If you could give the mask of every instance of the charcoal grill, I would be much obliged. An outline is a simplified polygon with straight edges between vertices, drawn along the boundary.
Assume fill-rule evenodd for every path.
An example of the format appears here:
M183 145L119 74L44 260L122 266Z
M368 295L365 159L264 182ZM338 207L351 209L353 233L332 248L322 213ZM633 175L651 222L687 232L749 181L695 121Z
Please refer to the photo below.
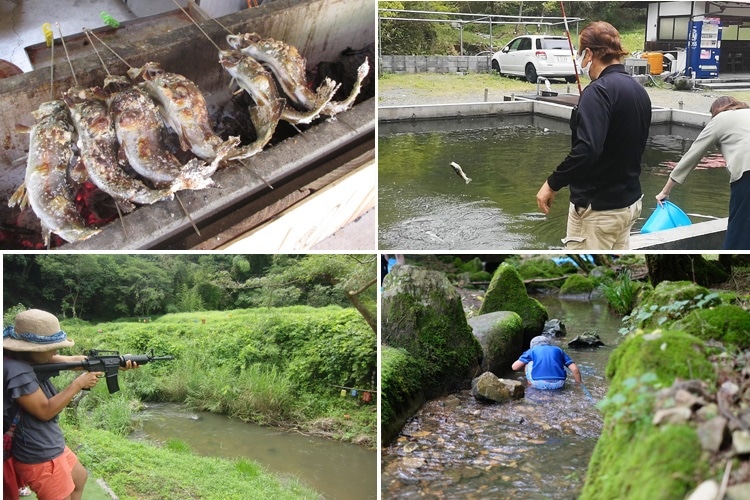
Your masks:
M186 248L213 248L208 242L218 234L232 233L228 228L250 216L262 205L275 203L314 178L325 176L372 156L375 132L375 101L370 98L332 120L318 120L300 133L281 126L270 146L247 162L251 168L234 165L214 174L217 187L204 190L179 192L180 199L202 232L199 239L177 200L141 206L131 213L106 225L100 233L85 241L60 245L63 250L92 250ZM374 5L368 0L279 0L219 18L220 22L234 33L254 32L292 44L307 58L309 68L323 61L336 61L344 49L364 47L374 42ZM5 201L23 181L26 163L20 160L28 149L28 136L16 131L16 124L32 125L31 112L50 97L50 76L48 67L32 72L0 80L0 201L0 231L21 233L40 230L19 218L19 208L9 209ZM230 77L219 65L216 48L191 24L161 33L111 45L130 65L137 66L149 61L157 61L167 70L183 74L197 83L213 112L231 100ZM80 85L101 85L105 74L97 56L92 52L72 61ZM73 77L61 51L56 48L55 77L55 97L73 84ZM200 25L220 47L227 48L224 29L209 19ZM128 67L104 49L102 55L112 74L124 74ZM263 179L276 188L270 191Z

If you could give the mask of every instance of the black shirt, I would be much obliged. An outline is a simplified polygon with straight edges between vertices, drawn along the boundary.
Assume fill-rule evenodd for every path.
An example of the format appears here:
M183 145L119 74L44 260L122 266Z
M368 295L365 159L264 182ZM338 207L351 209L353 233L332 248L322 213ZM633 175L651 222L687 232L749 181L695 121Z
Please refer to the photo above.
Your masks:
M640 183L641 159L646 143L651 120L651 101L645 89L626 72L623 65L615 64L605 68L596 80L586 87L580 97L578 106L571 116L572 142L571 151L547 180L550 187L556 192L566 185L570 188L570 201L577 206L586 207L590 204L594 210L608 210L626 207L638 200L642 195Z

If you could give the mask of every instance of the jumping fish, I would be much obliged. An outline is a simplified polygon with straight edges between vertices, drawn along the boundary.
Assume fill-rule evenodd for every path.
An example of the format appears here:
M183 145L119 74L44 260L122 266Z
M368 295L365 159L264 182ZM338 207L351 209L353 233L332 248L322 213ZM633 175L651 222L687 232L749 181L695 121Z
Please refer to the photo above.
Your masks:
M205 99L196 84L184 76L163 70L158 63L148 62L141 68L130 68L127 75L134 81L142 79L141 84L146 91L160 106L160 111L166 122L178 135L182 149L191 151L200 158L207 161L222 161L240 141L240 137L231 137L224 142L212 129Z
M464 180L466 184L470 183L472 179L467 176L463 171L461 167L461 166L454 162L449 163L453 169L459 177L460 177Z
M132 203L151 204L164 199L172 199L173 192L172 188L155 190L149 188L142 182L128 176L118 163L118 143L112 120L106 104L107 94L99 87L89 88L73 87L62 95L70 111L72 119L78 135L78 147L89 178L97 187L111 196L126 210L133 210Z
M256 139L253 143L237 149L237 153L232 155L230 159L243 159L254 155L261 151L270 140L280 118L284 117L286 100L279 97L278 90L271 74L263 68L261 64L248 56L244 56L238 51L221 51L219 55L220 63L244 91L248 91L257 105L249 108L252 123L256 131Z
M183 166L175 156L165 148L163 137L165 127L155 104L139 87L133 85L125 76L108 76L105 80L104 89L111 92L109 102L116 134L121 150L126 157L129 164L136 172L153 182L155 186L162 188L170 187L175 191L186 189L201 189L212 186L213 182L210 178L217 168L206 165L202 160L195 158Z
M37 121L30 131L29 152L24 182L9 200L9 206L20 205L22 209L28 203L41 222L43 238L45 245L49 244L50 233L55 233L68 242L84 240L98 233L99 229L86 226L74 203L74 191L67 177L68 169L74 156L73 149L75 130L70 121L68 110L64 102L59 100L42 103L33 114Z
M227 40L230 46L241 51L243 55L249 56L258 61L268 65L277 79L284 93L296 104L308 110L323 108L330 102L340 85L329 78L325 79L314 93L308 88L306 76L306 59L302 57L294 46L270 38L266 39L261 38L257 33L247 33L240 35L228 35Z

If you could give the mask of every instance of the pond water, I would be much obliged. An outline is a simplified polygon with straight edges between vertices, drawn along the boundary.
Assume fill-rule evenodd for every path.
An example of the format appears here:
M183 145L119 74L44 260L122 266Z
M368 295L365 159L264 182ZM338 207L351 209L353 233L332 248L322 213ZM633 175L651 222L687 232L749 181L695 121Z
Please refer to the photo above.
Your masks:
M588 394L569 382L561 391L540 391L527 388L524 399L504 404L480 404L466 391L433 400L424 405L406 425L397 441L382 451L382 469L381 490L382 498L551 498L577 498L581 490L588 463L601 430L602 419L594 404L606 395L605 367L610 354L620 341L620 319L610 312L605 302L565 300L548 296L538 297L547 308L551 318L559 318L567 325L567 338L556 340L578 365ZM606 346L596 349L570 349L566 342L582 332L597 332ZM510 370L504 377L522 379L521 375Z
M558 194L548 217L538 211L535 196L543 182L565 156L570 149L570 133L567 122L534 115L379 123L378 151L379 185L379 244L381 249L561 249L567 221L569 191L565 188ZM729 177L720 154L714 152L709 154L683 185L674 189L670 199L688 213L694 223L728 216ZM654 196L660 192L673 166L688 149L700 130L668 125L653 125L644 158L641 182L644 195L643 215L634 228L636 233L657 205ZM450 162L457 162L472 181L467 185L450 167Z
M352 498L373 499L377 497L377 452L359 446L246 423L208 412L194 412L175 404L149 404L147 409L139 414L144 425L132 437L163 442L173 438L186 442L193 452L200 455L230 458L246 458L260 463L271 473L293 476L322 494L326 499L339 500Z

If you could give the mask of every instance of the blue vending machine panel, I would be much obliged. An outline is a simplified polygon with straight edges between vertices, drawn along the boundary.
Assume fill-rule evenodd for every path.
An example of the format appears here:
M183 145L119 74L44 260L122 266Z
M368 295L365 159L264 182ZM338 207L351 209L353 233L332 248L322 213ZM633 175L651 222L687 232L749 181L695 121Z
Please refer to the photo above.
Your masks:
M690 76L694 73L696 78L704 79L717 78L719 74L719 62L721 39L720 18L697 18L691 20L689 26L689 35L687 50L686 75Z

